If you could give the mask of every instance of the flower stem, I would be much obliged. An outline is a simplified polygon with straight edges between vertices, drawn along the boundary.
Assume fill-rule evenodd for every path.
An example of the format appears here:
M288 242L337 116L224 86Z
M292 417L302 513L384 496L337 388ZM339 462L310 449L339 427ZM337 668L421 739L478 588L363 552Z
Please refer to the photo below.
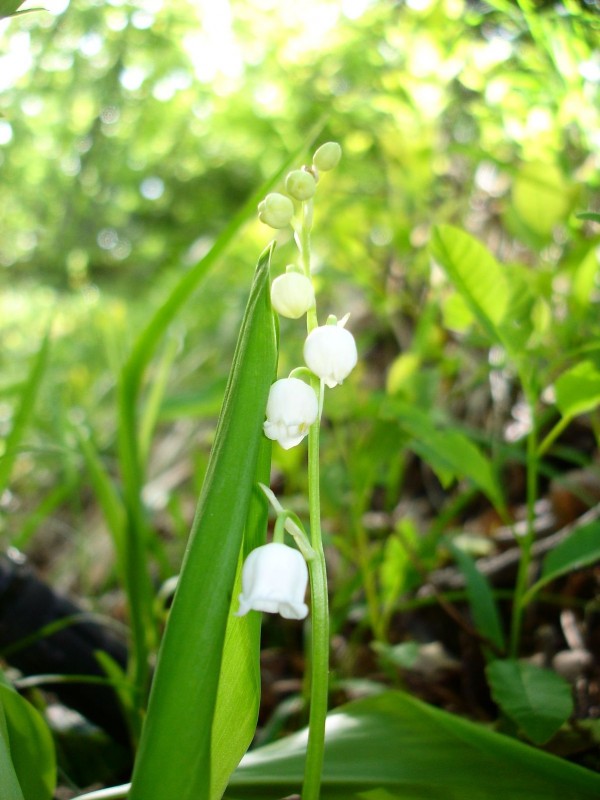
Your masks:
M329 616L326 565L322 541L321 526L319 458L320 421L322 404L323 388L319 380L313 376L310 382L319 399L319 416L309 430L308 443L308 475L309 509L311 544L316 556L308 563L311 591L310 684L310 699L309 730L302 795L302 800L319 800L324 754L325 727L328 699L329 657ZM298 238L303 270L306 276L311 278L310 232L312 225L312 200L303 204L302 224ZM307 311L307 331L313 330L318 324L316 307Z
M310 576L312 616L310 675L310 699L309 731L302 798L304 800L319 800L324 753L325 720L327 712L329 660L329 621L326 564L322 543L320 519L319 464L319 420L310 428L308 445L309 457L309 498L311 543L316 556L308 565Z

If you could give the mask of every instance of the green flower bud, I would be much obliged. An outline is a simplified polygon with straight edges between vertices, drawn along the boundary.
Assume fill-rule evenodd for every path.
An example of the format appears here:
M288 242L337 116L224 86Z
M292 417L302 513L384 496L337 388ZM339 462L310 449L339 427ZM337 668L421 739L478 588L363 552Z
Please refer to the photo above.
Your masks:
M297 319L306 313L308 309L315 305L315 296L312 281L302 273L290 271L274 279L271 288L271 302L275 311L286 318Z
M313 165L320 171L326 171L334 169L340 161L342 153L341 146L336 142L327 142L320 146L315 153L313 157Z
M299 169L289 173L286 179L286 189L289 194L297 200L302 201L308 200L315 194L316 188L316 183L312 174L304 169Z
M276 229L286 228L290 223L294 213L294 207L292 201L287 197L279 193L269 193L266 198L258 204L258 214L260 221Z

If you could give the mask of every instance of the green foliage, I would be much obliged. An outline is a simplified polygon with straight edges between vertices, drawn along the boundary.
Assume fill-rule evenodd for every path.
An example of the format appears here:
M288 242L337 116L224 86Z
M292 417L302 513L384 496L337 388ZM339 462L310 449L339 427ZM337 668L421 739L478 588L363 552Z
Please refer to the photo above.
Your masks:
M438 428L429 414L423 412L418 409L403 405L396 405L400 425L408 431L412 438L411 447L429 463L435 471L443 486L448 486L457 476L469 478L477 487L483 491L497 509L502 511L504 507L502 492L491 463L469 437L454 427Z
M467 552L450 542L449 547L461 571L465 577L469 602L476 627L480 634L501 653L505 648L504 636L497 606L488 580L477 568L473 560Z
M462 298L487 335L491 343L495 343L505 348L507 352L516 362L520 362L532 331L530 321L532 298L524 275L516 270L505 270L482 244L465 232L447 225L438 225L433 228L431 245L432 256L440 263Z
M48 333L44 338L37 354L33 361L28 375L19 393L18 405L14 413L11 430L4 440L4 450L0 463L0 494L5 490L10 480L11 472L33 411L36 400L44 374L48 364L50 342Z
M503 660L498 659L489 664L486 669L493 697L503 711L512 719L531 741L539 745L546 743L568 719L573 710L573 702L570 685L561 677L554 672L528 663L511 659Z
M220 798L228 777L252 739L258 711L258 619L232 617L235 577L246 527L246 549L252 549L264 536L266 517L265 503L248 518L257 481L268 481L270 459L258 455L267 396L276 368L276 339L269 299L269 269L272 247L261 256L240 335L214 445L187 553L161 649L131 789L131 798Z
M561 439L575 418L597 448L598 368L598 174L594 171L600 115L597 99L597 12L582 3L470 3L458 0L412 3L230 3L231 17L216 23L209 3L79 2L61 10L17 16L0 33L1 360L0 417L4 448L0 471L2 542L39 550L60 573L52 529L68 530L70 570L79 573L82 593L114 589L127 594L133 655L121 697L136 741L152 660L160 640L155 587L179 571L192 502L205 479L213 428L247 291L248 255L263 245L265 229L250 223L256 204L306 148L306 133L327 110L325 132L342 143L344 155L331 193L318 188L318 288L333 314L351 307L362 353L357 381L340 389L327 409L322 456L324 526L337 553L331 586L334 633L347 637L351 652L367 627L387 654L397 646L395 667L410 667L414 642L395 643L395 613L422 600L412 597L426 570L444 565L446 533L489 503L505 525L518 502L526 503L528 522L510 640L520 655L520 611L551 582L598 560L596 524L577 530L543 560L538 582L526 584L535 502L560 458L588 468L594 459ZM229 596L209 615L210 588L187 576L219 552L217 533L203 514L168 628L136 780L147 800L166 778L173 797L192 790L177 762L182 746L205 780L199 796L217 797L250 738L258 700L256 623L230 618ZM335 755L325 797L444 797L486 796L589 797L598 792L593 777L403 697L344 710L354 727ZM488 674L501 710L536 743L552 734L568 714L565 685L541 682L516 659L491 663ZM231 797L280 796L300 775L302 746L297 738L292 761L286 744L257 756L254 786L241 769ZM506 645L493 590L471 557L452 546L476 629L499 653ZM276 451L274 475L294 507L302 507L305 488L301 455ZM369 742L389 744L389 786L370 784ZM113 556L95 584L89 566L97 562L98 508L112 536ZM238 525L226 552L228 592L237 595L233 576L240 548ZM481 752L497 765L484 786L474 786ZM530 418L524 434L507 436L524 401ZM515 498L511 478L525 466L528 496ZM184 445L165 466L159 455L183 431ZM164 506L148 501L148 487L158 478L164 487ZM220 429L216 453L244 452ZM337 782L342 763L355 769L353 790ZM277 249L282 269L292 249L283 231ZM4 741L2 777L13 777ZM270 752L280 776L268 786ZM4 0L0 16L13 13L21 4ZM266 483L268 454L262 452L260 471ZM106 663L107 674L123 684L123 676ZM267 363L253 377L266 381Z
M540 248L551 241L555 228L565 220L574 208L577 197L577 186L566 178L558 167L553 164L532 161L521 166L516 175L512 186L511 209L516 230L528 241Z
M0 0L0 19L16 15L16 13L20 6L24 4L24 0Z
M36 709L1 679L0 687L0 788L3 799L10 800L52 800L56 781L56 762L54 746L50 732L44 720Z
M560 375L555 384L556 404L562 416L571 419L578 415L591 411L600 403L600 371L594 363L586 360L579 363Z
M415 584L415 572L407 548L407 541L411 548L418 549L419 544L418 533L410 519L404 519L399 522L398 531L388 536L383 551L379 577L380 589L380 597L383 618L387 622L390 615L398 598L411 588L411 583Z
M527 594L528 599L549 583L562 576L595 563L600 560L600 523L592 522L577 529L547 554L543 561L540 577L530 588Z
M484 800L511 797L533 800L592 800L600 789L600 777L477 725L439 710L400 692L386 692L373 698L357 701L341 707L329 715L326 742L325 768L322 799L386 798L402 800L424 800L428 798L451 800L467 797ZM296 790L301 779L305 734L301 732L279 742L258 749L247 755L233 777L225 797L229 800L280 798Z
M463 231L446 225L434 227L431 244L432 255L445 270L465 301L492 341L503 343L501 328L509 310L509 287L505 274L486 248Z

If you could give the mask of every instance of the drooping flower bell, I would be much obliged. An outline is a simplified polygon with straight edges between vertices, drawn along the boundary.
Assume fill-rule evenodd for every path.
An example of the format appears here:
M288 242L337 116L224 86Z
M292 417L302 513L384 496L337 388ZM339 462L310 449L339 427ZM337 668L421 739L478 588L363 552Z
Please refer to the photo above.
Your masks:
M242 570L242 591L239 597L240 606L236 616L243 616L252 610L276 613L287 619L304 619L308 613L308 608L304 601L308 580L308 569L303 556L299 551L282 543L272 542L251 551L245 561Z
M266 420L263 427L265 435L270 439L277 441L285 450L298 445L307 434L310 427L316 420L318 415L318 400L314 390L305 382L296 378L284 378L275 382L270 388L266 411Z
M304 346L304 360L309 369L330 388L342 383L357 363L357 349L353 335L341 325L328 324L313 329L306 338Z
M293 271L289 271L275 278L271 287L271 302L274 310L282 316L292 319L298 319L315 305L315 294L311 280L303 274Z
M288 196L275 192L267 195L258 205L258 214L260 221L276 229L286 228L291 222L294 212L294 206L292 201Z

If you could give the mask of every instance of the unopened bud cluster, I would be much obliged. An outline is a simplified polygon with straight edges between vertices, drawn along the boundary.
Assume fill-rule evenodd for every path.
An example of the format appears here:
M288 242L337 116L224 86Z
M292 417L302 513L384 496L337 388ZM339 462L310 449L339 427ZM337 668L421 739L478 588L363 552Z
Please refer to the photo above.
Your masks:
M314 377L310 383L293 376L277 380L270 387L263 430L265 435L287 450L300 444L313 425L318 425L320 413L320 398L314 387L320 388L321 400L324 386L332 388L342 383L357 364L357 349L353 335L344 327L347 317L339 321L332 316L325 325L317 326L315 294L308 264L304 273L290 264L285 273L272 280L271 301L273 309L284 318L297 319L309 313L309 332L304 343L303 354L305 366L293 371L311 373ZM302 619L309 611L303 601L307 583L307 570L303 555L298 551L278 541L251 551L243 566L239 615L245 615L250 609L279 613L286 618ZM312 204L320 173L335 168L340 161L341 147L335 142L326 142L314 152L312 165L291 171L284 182L287 194L271 193L258 205L259 220L276 229L286 228L291 222L295 211L294 201ZM304 214L303 224L309 226L310 215Z
M285 187L287 195L278 192L270 193L258 204L258 215L261 222L275 229L284 229L291 223L295 210L293 200L301 202L309 202L315 194L319 177L319 172L329 171L335 168L340 161L342 152L341 147L337 142L326 142L317 149L313 156L312 164L292 171L286 176Z

